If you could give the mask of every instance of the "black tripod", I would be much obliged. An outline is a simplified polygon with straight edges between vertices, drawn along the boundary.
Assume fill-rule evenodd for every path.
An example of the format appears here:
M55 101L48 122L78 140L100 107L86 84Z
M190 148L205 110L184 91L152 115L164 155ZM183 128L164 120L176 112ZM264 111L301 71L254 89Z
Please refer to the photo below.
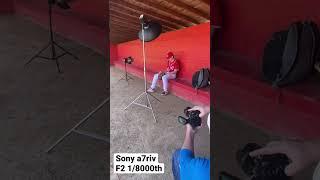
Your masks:
M124 60L125 69L125 73L121 79L119 79L119 81L124 80L128 82L130 81L128 80L133 80L133 78L128 75L127 68L127 64L129 64L125 61Z
M26 63L25 62L25 66L26 66L31 63L34 59L39 58L47 60L55 61L59 73L62 73L60 66L59 59L60 58L68 54L69 55L73 57L74 59L79 60L79 58L71 53L61 46L55 42L52 27L52 5L53 4L49 3L49 24L50 36L49 43L35 55ZM41 56L41 53L47 49L50 48L51 48L51 56L49 57ZM59 55L57 55L56 48L57 48L63 51L63 53Z

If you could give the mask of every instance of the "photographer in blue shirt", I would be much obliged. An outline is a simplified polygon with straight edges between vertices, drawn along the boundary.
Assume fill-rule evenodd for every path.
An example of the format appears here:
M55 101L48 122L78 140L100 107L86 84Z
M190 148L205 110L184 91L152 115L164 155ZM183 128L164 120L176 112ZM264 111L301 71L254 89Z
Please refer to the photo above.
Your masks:
M185 138L181 149L176 150L173 154L172 161L172 168L174 180L210 180L210 160L205 158L195 157L194 154L194 136L197 132L202 126L193 129L190 124L186 124ZM198 110L200 111L199 116L203 119L208 113L207 123L210 130L210 107L204 107L196 106L188 111Z

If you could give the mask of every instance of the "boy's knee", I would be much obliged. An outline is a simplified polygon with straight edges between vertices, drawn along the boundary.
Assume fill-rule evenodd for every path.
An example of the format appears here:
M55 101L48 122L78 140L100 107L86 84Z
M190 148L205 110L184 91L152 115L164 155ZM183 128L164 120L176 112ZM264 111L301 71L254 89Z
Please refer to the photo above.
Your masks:
M165 76L162 76L162 80L167 80L167 78L168 80L167 75L163 75Z

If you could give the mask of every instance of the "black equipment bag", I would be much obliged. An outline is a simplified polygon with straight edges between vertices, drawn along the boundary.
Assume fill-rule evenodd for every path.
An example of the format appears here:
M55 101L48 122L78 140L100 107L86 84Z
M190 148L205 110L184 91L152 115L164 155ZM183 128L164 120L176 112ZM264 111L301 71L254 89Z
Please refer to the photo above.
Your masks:
M300 81L304 79L311 73L314 66L315 60L317 57L319 46L319 31L316 24L307 20L306 22L298 22L291 25L288 31L284 31L276 33L274 33L273 37L267 44L264 50L263 63L263 74L266 80L273 84L273 86L279 87L295 83Z
M197 89L202 88L204 88L210 85L210 70L207 68L203 68L193 74L192 79L192 86Z
M263 60L263 64L262 69L265 80L271 83L273 83L277 77L277 76L280 72L280 71L282 64L282 55L285 47L285 43L287 38L288 31L280 31L282 32L277 32L273 34L272 38L266 45L264 51Z

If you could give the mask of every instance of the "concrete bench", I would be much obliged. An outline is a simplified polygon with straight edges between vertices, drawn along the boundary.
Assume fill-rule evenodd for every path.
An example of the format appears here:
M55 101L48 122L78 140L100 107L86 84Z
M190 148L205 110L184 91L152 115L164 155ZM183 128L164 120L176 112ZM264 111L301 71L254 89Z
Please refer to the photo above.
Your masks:
M191 85L192 84L188 82L178 78L174 80L170 80L169 91L176 96L181 98L196 105L209 105L210 103L210 88L202 89L198 90L198 94L196 91ZM132 66L127 66L127 71L131 74L140 78L143 78L143 68L140 68ZM114 66L120 69L124 70L124 64L120 61L114 61ZM147 77L147 81L150 82L152 81L154 74L155 73L147 71L149 72L146 73ZM159 83L160 86L163 83Z

